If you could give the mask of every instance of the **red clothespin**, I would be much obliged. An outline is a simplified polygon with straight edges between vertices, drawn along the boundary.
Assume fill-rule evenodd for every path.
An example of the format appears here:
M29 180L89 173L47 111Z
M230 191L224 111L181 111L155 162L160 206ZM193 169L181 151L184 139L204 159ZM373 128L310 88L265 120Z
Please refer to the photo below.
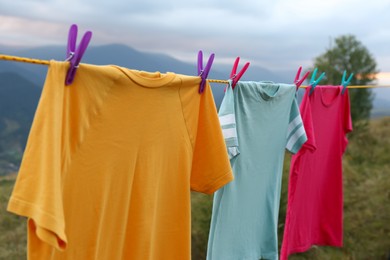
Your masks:
M215 54L213 52L210 56L207 63L205 68L203 68L203 54L201 50L198 53L198 76L202 77L201 78L201 81L199 89L199 93L201 93L205 90L204 89L206 83L206 80L207 78L213 62Z
M237 83L245 72L249 66L250 64L248 61L244 66L239 72L238 74L236 73L238 65L240 58L241 57L237 57L234 64L230 75L230 79L232 80L232 89L233 87L233 90Z
M70 28L68 36L67 54L67 58L66 61L70 61L70 67L67 73L65 84L68 85L72 84L75 76L76 71L83 56L87 48L92 36L92 32L88 31L84 34L82 39L76 50L76 46L77 34L78 28L76 24L73 24Z
M300 66L297 72L294 82L296 86L296 90L298 90L301 85L306 79L310 73L310 71L307 71L304 76L300 79L299 79L301 71L302 71L302 66Z

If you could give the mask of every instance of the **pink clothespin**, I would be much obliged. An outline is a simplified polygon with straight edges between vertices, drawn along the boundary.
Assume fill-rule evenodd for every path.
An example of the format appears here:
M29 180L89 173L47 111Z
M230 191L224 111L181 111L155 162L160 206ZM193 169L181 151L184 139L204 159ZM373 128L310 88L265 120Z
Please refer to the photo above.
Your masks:
M233 87L233 90L237 83L245 72L249 66L250 64L248 61L244 66L239 72L240 73L236 74L237 69L240 58L241 57L237 57L234 64L230 75L230 79L232 80L232 89Z
M207 63L205 68L203 68L203 54L201 50L198 53L198 76L202 77L201 78L201 81L199 89L199 93L201 93L205 90L204 89L206 83L206 80L207 78L213 62L215 54L213 52L210 56Z
M70 61L70 67L67 73L65 84L68 85L72 84L75 76L76 71L83 56L87 48L92 36L92 32L88 31L84 34L82 39L79 45L76 50L76 46L77 34L78 28L76 24L73 24L70 28L68 36L67 55L66 61Z
M306 72L306 74L300 79L299 79L301 71L302 71L302 66L300 66L297 72L294 82L296 86L296 90L298 90L301 85L306 79L310 73L310 71Z

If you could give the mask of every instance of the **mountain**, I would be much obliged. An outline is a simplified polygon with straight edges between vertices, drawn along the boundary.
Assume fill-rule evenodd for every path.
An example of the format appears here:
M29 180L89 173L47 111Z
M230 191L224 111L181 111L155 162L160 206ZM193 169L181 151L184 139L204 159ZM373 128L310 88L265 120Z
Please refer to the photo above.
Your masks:
M45 66L40 65L42 71L39 72L31 71L32 64L20 63L0 60L0 72L6 72L13 73L17 75L19 75L27 79L32 83L33 83L38 86L42 84L47 67Z
M12 72L2 72L0 75L0 95L1 99L0 106L0 137L4 137L4 134L12 134L18 136L24 136L29 130L38 102L42 90L28 80L19 75ZM5 148L0 146L0 149ZM2 142L3 138L1 138Z
M127 46L118 44L110 44L112 45L94 46L90 46L85 53L81 62L99 65L113 64L133 69L149 71L172 72L189 75L197 75L196 55L194 55L194 64L185 63L163 54L155 54L139 51ZM0 61L0 71L13 72L20 74L27 78L33 83L38 86L43 86L48 66L25 63L19 63L7 61ZM45 60L65 60L66 48L61 46L47 46L31 49L24 49L8 50L7 54L22 57L35 58ZM223 96L223 87L219 84L214 84L212 89L214 94L217 105L219 105ZM230 72L226 73L220 72L212 68L208 78L226 79ZM0 47L0 53L6 53Z
M384 98L376 97L373 101L373 108L371 112L371 116L372 118L376 118L390 115L390 100Z
M149 71L172 72L189 75L197 75L197 52L194 52L194 60L193 64L180 61L164 54L143 52L125 45L117 44L109 44L111 45L93 46L89 46L84 55L82 62L99 65L113 64L133 69ZM19 75L28 80L35 85L39 87L43 86L48 66L42 65L4 61L0 61L0 72L12 72ZM58 60L65 60L66 52L66 46L46 46L29 49L23 48L15 48L0 45L0 53L4 53L17 56L47 60L53 59ZM242 80L285 82L292 82L295 75L295 71L284 71L274 72L262 67L251 64L242 78ZM227 79L231 71L232 65L223 65L218 63L218 56L216 56L214 63L209 74L209 78L216 79ZM224 94L224 85L213 83L212 88L216 104L219 108L219 106ZM383 107L383 103L378 103L375 97L374 104L374 110L379 110L383 113L390 115L390 110ZM243 66L244 62L242 60L239 69ZM390 93L383 93L386 95L390 97ZM380 97L385 97L381 94ZM373 90L375 92L380 90Z
M39 88L30 81L19 75L13 72L1 72L0 75L0 176L3 171L15 171L20 163L21 155L24 149L32 121L41 92L41 88Z
M192 64L182 62L163 54L155 54L139 51L127 46L118 44L110 44L112 45L94 46L90 46L86 51L82 59L82 63L88 63L98 65L102 65L113 64L138 70L168 72L168 71L182 74L193 75L197 75L197 67L196 63ZM45 60L65 60L65 48L60 46L47 46L26 50L15 50L9 54L24 57L37 58ZM18 63L17 67L27 70L31 73L39 75L39 82L37 82L33 79L35 83L43 84L47 68L46 66ZM215 70L212 74L219 78L227 78L222 74Z
M29 81L18 74L11 72L2 72L0 75L0 136L3 144L6 140L5 136L15 136L20 142L25 137L29 130L41 92L41 88L39 88ZM0 144L0 151L6 148Z
M194 52L194 60L193 64L180 61L164 54L142 52L128 46L119 44L109 44L111 45L94 46L90 46L86 51L82 60L83 63L87 63L99 65L113 64L133 69L149 71L172 72L189 75L197 75L197 52ZM47 46L30 49L17 49L13 50L8 48L4 50L0 47L0 53L6 53L10 55L47 60L53 59L58 60L65 60L66 46ZM46 66L22 63L14 63L7 61L0 61L0 71L7 71L18 72L38 86L43 86L47 70ZM258 81L263 80L278 82L292 82L292 77L287 77L279 73L274 73L260 66L250 65L248 69L241 80L254 80ZM232 65L221 65L216 62L218 58L216 58L209 74L209 78L216 79L227 79L231 71ZM212 84L213 93L216 101L218 107L223 97L223 85L219 84Z
M164 54L143 52L122 44L109 44L111 45L91 46L85 52L82 62L100 65L113 64L138 70L168 72L167 71L183 74L192 75L197 75L197 53L194 51L194 61L192 64L183 62ZM66 47L61 46L46 46L36 48L10 51L8 50L7 54L25 57L35 58L47 60L51 59L60 60L64 60ZM242 79L247 80L269 80L281 82L286 80L283 75L277 74L259 66L251 65L244 75ZM216 62L218 58L216 57L208 78L225 79L229 77L232 65L221 65ZM42 67L35 65L33 66L28 66L30 71L37 72L42 72ZM2 52L1 45L0 47L0 53Z

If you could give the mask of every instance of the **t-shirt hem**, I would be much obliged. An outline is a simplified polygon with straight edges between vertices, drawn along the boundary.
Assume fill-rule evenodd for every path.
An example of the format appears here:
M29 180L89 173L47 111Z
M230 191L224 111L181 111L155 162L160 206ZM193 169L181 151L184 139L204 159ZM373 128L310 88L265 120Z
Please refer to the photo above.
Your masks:
M290 250L289 251L288 255L294 254L296 253L300 253L308 251L309 249L315 246L328 246L337 247L341 247L344 245L341 243L327 243L323 242L325 243L314 243L299 247L296 247Z
M278 260L278 253L271 253L267 254L263 254L249 255L242 256L244 255L236 255L228 257L224 256L223 258L217 258L220 259L245 260L263 259L272 260ZM218 259L214 257L213 257L213 259Z
M204 193L207 194L211 194L233 180L234 178L232 171L233 170L230 170L223 175L210 184L205 187L206 188L200 187L191 187L192 190L198 192Z

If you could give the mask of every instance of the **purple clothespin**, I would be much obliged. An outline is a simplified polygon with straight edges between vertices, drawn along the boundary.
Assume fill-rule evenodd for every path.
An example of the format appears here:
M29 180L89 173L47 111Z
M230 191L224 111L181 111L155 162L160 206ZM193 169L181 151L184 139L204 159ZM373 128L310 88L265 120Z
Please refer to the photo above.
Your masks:
M201 81L199 89L199 93L201 93L204 91L205 83L206 85L206 80L208 76L210 70L214 59L214 53L211 54L209 58L205 68L203 70L203 54L201 50L198 53L198 76L202 77L201 78Z
M83 56L87 48L92 36L92 32L88 31L85 33L79 45L76 50L76 46L77 34L78 28L76 24L73 24L70 28L68 36L67 55L66 61L70 61L70 67L67 73L65 84L68 85L72 84L73 81L75 76L76 71Z

